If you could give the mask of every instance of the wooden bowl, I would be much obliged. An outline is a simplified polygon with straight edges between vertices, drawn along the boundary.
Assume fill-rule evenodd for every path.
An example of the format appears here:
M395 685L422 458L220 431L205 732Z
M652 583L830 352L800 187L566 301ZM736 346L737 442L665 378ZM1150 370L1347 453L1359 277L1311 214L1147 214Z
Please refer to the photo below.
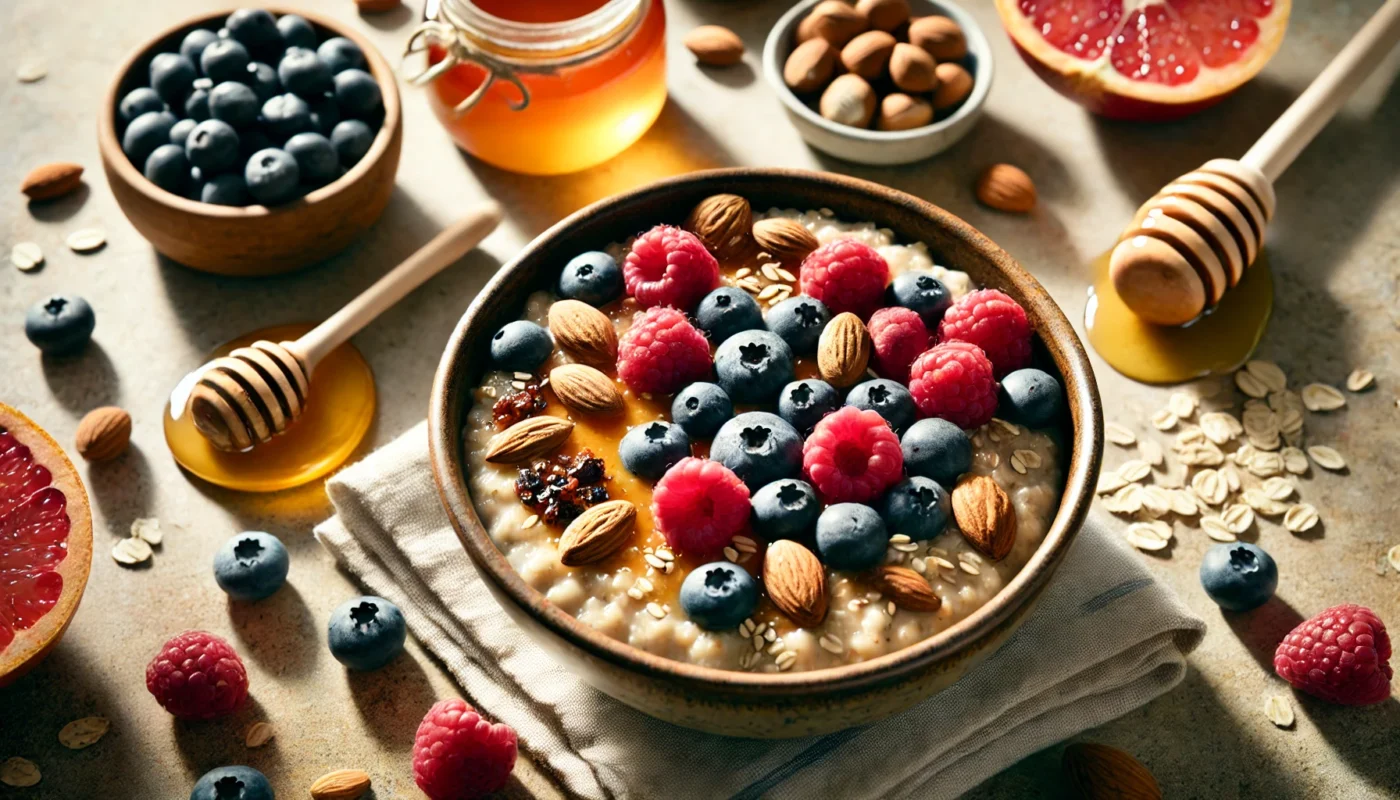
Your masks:
M257 205L238 207L202 203L167 192L150 182L122 151L118 132L117 105L128 91L144 84L150 60L158 53L177 50L182 37L195 28L218 29L232 10L201 14L170 27L133 51L116 71L116 77L106 95L98 129L99 148L108 183L120 207L136 229L163 255L193 268L214 273L239 276L271 275L296 269L324 259L345 248L379 218L391 196L402 145L402 125L400 100L392 68L365 37L339 22L299 9L270 7L273 14L295 13L308 19L321 35L345 36L360 47L381 90L385 114L383 123L366 155L339 179L290 203L273 208Z
M477 295L450 339L436 375L429 412L431 463L440 493L459 538L489 588L507 614L553 656L602 691L646 713L682 726L728 735L773 738L819 734L871 722L911 706L947 686L1006 640L1022 621L1067 551L1089 508L1102 454L1102 414L1090 362L1069 321L1043 288L1004 251L959 218L927 202L883 186L834 174L778 169L741 168L697 172L655 183L594 204L567 218L534 240ZM572 255L619 241L659 222L679 224L699 199L726 191L747 197L755 207L829 208L844 220L869 220L892 230L899 242L924 241L942 264L966 271L978 285L1003 290L1024 306L1036 332L1036 365L1059 374L1066 390L1069 415L1060 437L1065 483L1061 503L1043 542L1015 578L987 604L947 630L907 648L862 663L800 673L756 674L690 665L645 652L601 633L555 606L518 576L481 526L468 487L461 432L483 371L489 366L489 339L500 326L519 317L528 293L554 285L560 266Z

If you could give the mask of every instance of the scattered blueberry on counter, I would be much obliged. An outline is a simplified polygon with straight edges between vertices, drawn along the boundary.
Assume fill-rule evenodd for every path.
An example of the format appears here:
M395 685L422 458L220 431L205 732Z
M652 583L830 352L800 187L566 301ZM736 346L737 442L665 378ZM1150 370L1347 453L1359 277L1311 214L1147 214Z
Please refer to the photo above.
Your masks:
M691 571L682 583L679 599L682 607L691 620L702 627L711 630L725 630L735 628L754 611L758 598L758 586L752 576L739 564L721 561L707 564Z
M1278 570L1275 562L1268 553L1256 545L1244 542L1234 542L1212 545L1203 558L1199 572L1203 587L1212 600L1223 609L1234 611L1247 611L1261 606L1273 595L1278 583Z
M653 421L633 427L619 441L618 454L623 466L630 472L646 480L658 481L671 466L690 455L690 440L682 426L662 421Z
M215 555L214 566L215 579L221 589L231 597L241 600L259 600L271 596L284 584L289 570L289 554L279 538L265 532L251 531L239 534L227 540Z
M328 626L328 643L333 656L344 665L354 670L369 671L381 668L394 659L403 649L407 632L405 620L399 608L388 600L375 596L362 596L348 601L335 609L331 614Z
M245 766L227 766L213 769L202 776L196 784L190 795L190 800L227 800L232 797L241 800L274 800L274 792L266 777L258 770Z
M62 355L75 352L88 343L95 327L95 315L90 305L81 297L74 295L54 295L29 307L25 319L25 333L27 338L45 354Z

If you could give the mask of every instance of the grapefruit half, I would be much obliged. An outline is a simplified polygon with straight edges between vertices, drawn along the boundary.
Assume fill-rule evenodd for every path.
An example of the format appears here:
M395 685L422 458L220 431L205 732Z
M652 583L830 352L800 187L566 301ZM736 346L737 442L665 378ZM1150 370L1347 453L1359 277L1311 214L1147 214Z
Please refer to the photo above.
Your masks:
M87 581L91 561L92 527L88 497L76 470L57 443L41 428L16 409L0 403L0 688L35 666L61 638L78 606Z
M1048 85L1097 114L1110 118L1134 120L1167 120L1189 115L1216 103L1257 74L1277 50L1284 36L1292 0L995 0L1002 22L1023 59Z

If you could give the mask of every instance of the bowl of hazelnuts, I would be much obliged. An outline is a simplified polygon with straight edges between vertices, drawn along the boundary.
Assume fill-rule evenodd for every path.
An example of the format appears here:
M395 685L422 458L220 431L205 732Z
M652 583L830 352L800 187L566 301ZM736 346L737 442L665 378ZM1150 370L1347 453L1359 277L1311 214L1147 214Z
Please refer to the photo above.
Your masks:
M764 73L804 140L817 149L845 160L874 165L903 164L925 159L950 147L970 130L980 116L992 81L993 68L990 44L969 13L948 0L802 0L779 19L767 39L763 56Z

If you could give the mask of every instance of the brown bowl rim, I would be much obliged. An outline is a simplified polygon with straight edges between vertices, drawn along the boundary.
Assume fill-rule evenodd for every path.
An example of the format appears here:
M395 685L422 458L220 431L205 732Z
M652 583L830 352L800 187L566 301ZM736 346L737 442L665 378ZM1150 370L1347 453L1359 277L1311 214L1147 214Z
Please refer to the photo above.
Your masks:
M116 131L115 119L121 87L137 63L149 56L160 41L226 17L242 6L197 14L165 28L130 51L117 69L104 97L103 108L98 121L99 150L103 161L127 184L154 202L185 213L213 219L258 219L301 212L344 191L364 177L389 148L391 138L402 123L400 98L393 68L365 36L341 22L309 10L279 6L257 6L278 16L295 14L318 26L354 42L364 54L381 91L385 115L369 151L342 176L292 202L271 208L260 204L245 206L228 206L195 201L167 191L155 185L130 160L122 150Z
M658 181L603 199L575 212L536 237L480 291L458 323L445 348L431 391L428 434L432 472L450 521L480 574L548 631L591 656L649 678L682 682L709 692L771 697L860 690L888 682L955 655L989 634L1039 594L1072 543L1087 514L1102 455L1102 408L1088 355L1067 317L1040 284L1000 247L963 220L933 204L889 187L842 175L791 169L741 167L699 171ZM645 207L646 199L692 183L756 178L827 187L870 195L927 217L944 227L952 237L981 252L1024 294L1035 329L1066 384L1071 415L1071 452L1059 507L1043 542L1018 574L990 601L950 628L905 648L857 664L793 673L751 673L690 664L652 654L596 631L553 604L521 578L492 541L476 515L461 458L462 437L447 417L452 392L466 379L469 344L464 336L476 317L489 312L490 298L514 275L522 271L528 256L548 249L557 235L584 219L624 206Z

